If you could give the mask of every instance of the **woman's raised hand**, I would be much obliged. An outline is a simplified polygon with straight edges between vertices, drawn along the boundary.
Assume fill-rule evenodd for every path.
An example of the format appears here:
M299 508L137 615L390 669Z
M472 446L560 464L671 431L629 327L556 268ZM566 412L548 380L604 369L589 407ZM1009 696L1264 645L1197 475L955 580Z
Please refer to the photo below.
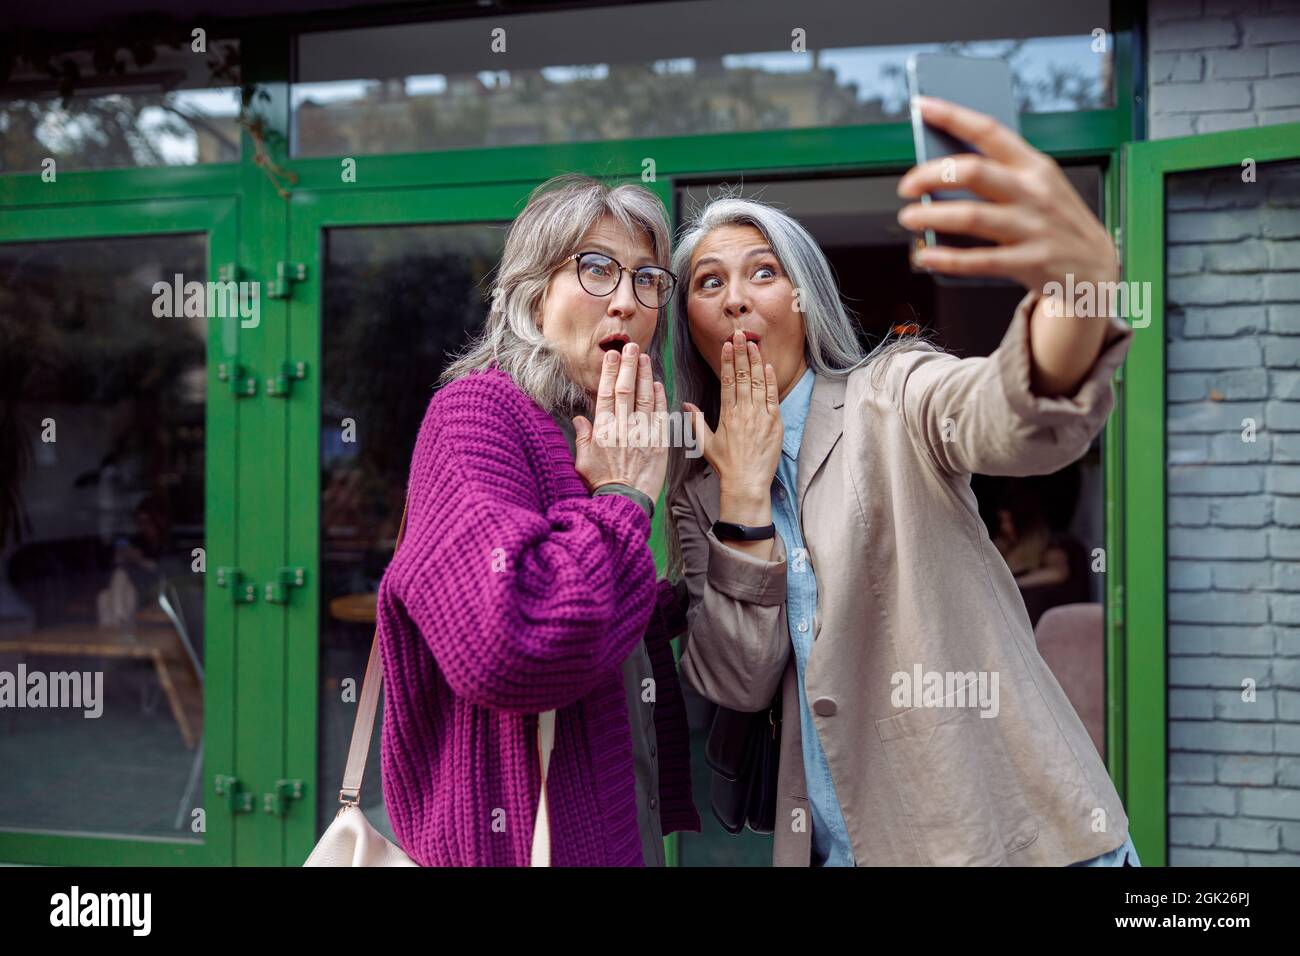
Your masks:
M628 343L620 353L611 350L606 355L602 366L595 407L595 425L582 415L573 419L576 438L575 468L592 491L605 484L618 483L632 486L657 502L665 479L668 457L666 426L667 400L663 384L653 380L650 356L640 353L636 343Z
M1042 290L1046 284L1072 273L1077 281L1116 281L1119 261L1108 233L1069 182L1059 165L994 118L948 101L922 97L919 104L925 121L974 146L979 152L931 160L909 170L899 182L898 195L908 198L961 187L988 201L958 200L907 204L898 215L900 223L916 233L929 228L944 233L974 236L994 241L995 246L971 248L938 247L918 250L914 258L918 265L938 272L968 276L1000 276L1014 279L1027 288Z
M720 415L716 432L709 429L701 409L685 402L683 408L694 415L695 429L703 455L718 473L723 507L722 519L751 524L765 512L769 522L771 486L780 458L783 434L778 387L773 365L763 363L759 345L746 341L742 332L738 331L722 348L720 383ZM728 503L761 506L756 517L751 506L737 517L728 517Z
M1097 301L1103 301L1102 291L1115 288L1120 266L1109 233L1076 192L1057 163L991 117L947 101L921 97L920 105L924 120L973 145L980 152L927 161L911 170L900 179L898 194L907 198L952 188L954 181L988 202L954 200L906 205L898 214L899 222L912 231L928 230L982 237L996 243L990 248L921 248L913 258L918 266L953 275L1009 277L1040 296L1030 320L1030 377L1034 393L1045 396L1072 394L1097 357L1108 325L1082 315L1070 317L1058 295L1065 287L1092 290ZM1106 315L1116 303L1114 295L1090 315Z

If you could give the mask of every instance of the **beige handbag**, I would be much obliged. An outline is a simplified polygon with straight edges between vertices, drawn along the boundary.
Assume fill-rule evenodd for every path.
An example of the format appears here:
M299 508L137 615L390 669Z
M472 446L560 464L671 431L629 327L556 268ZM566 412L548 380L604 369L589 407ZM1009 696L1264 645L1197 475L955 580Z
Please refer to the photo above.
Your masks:
M382 677L377 629L369 657L339 798L342 807L303 865L316 867L363 866L419 866L407 854L377 831L366 819L359 806L359 797L374 724ZM541 782L540 798L533 835L530 866L550 866L550 837L546 793L546 779L554 742L555 710L539 714L538 741ZM406 520L405 507L394 550L400 546Z

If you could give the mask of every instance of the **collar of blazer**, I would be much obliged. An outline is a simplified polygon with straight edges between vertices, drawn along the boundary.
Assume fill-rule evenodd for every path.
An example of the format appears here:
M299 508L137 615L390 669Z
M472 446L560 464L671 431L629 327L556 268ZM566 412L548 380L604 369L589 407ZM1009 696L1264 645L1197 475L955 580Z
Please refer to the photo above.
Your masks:
M801 512L806 491L812 480L842 435L843 429L843 415L847 378L817 373L800 447L797 475L797 506ZM720 510L720 490L718 478L711 465L706 464L694 481L699 499L711 524L716 519Z

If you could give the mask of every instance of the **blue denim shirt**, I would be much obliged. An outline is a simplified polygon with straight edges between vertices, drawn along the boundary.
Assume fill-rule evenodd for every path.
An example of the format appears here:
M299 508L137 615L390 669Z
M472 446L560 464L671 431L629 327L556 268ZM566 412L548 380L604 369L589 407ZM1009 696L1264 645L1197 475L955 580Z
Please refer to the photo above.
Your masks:
M1121 867L1127 865L1131 867L1141 867L1141 864L1130 836L1126 836L1126 842L1115 850L1081 862L1069 864L1071 866L1103 867Z
M812 566L808 560L797 511L797 462L815 379L814 372L810 368L779 404L784 430L781 456L772 489L773 522L787 549L787 620L797 666L802 751L807 789L812 815L812 865L853 866L854 862L846 826L835 792L830 772L810 711L804 683L807 663L812 645L814 616L817 605L817 588Z

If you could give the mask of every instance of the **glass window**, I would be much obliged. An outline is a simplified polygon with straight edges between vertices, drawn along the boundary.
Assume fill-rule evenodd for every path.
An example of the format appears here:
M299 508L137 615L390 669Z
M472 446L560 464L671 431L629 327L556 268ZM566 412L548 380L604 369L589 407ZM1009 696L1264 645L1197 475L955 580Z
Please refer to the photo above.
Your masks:
M20 53L14 70L0 91L0 172L41 172L46 159L54 159L56 170L181 165L237 160L239 148L239 47L236 41L213 40L204 52L193 52L188 39L183 45L115 49L112 61L88 50L54 54L48 58ZM61 79L50 79L55 70Z
M22 707L11 699L0 714L0 828L193 839L191 811L202 804L204 689L203 577L194 567L195 550L204 547L205 395L206 317L156 317L154 285L162 276L206 280L206 237L194 234L0 244L0 679L25 696Z
M1108 4L1094 0L1044 11L1041 4L1020 0L992 6L951 3L942 10L805 0L795 8L776 0L693 0L523 14L304 34L298 38L298 70L292 96L295 156L346 155L864 124L906 119L905 59L910 52L945 50L1009 60L1021 108L1028 112L1075 111L1113 106Z

